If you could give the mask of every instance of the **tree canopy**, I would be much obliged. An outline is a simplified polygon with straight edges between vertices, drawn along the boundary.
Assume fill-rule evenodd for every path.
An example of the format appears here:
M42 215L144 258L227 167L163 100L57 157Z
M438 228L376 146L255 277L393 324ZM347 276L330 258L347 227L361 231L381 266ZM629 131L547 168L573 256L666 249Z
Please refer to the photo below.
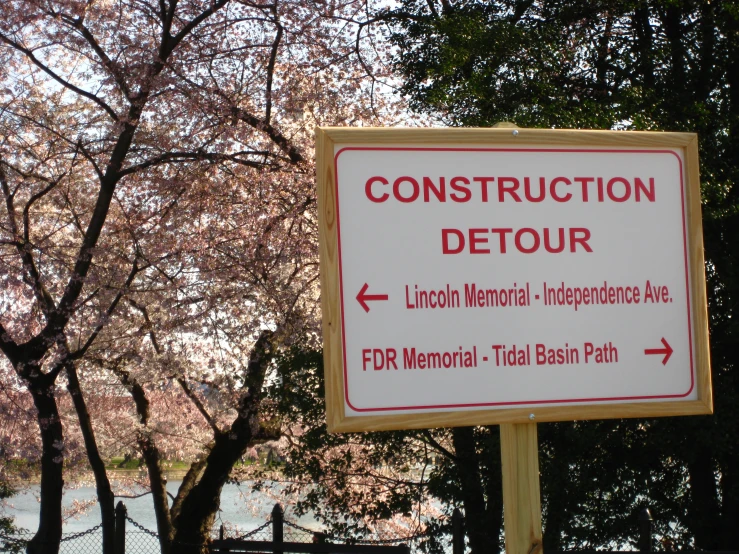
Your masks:
M9 394L26 389L33 402L41 480L40 524L28 551L49 552L58 547L62 527L61 506L65 463L82 451L94 473L103 524L103 551L111 552L114 496L104 461L113 448L137 450L146 461L163 552L175 541L182 553L207 540L218 505L220 491L232 467L250 446L275 433L262 419L262 388L272 355L285 343L316 328L315 212L310 149L313 124L351 124L375 120L386 108L366 70L377 61L379 52L357 35L361 3L252 2L243 0L194 0L98 2L11 0L0 5L0 183L4 211L0 219L0 344L3 384ZM194 462L170 508L163 458L175 450ZM106 408L119 409L117 417L105 418ZM73 438L78 431L81 448L75 452Z
M715 407L715 416L701 417L543 424L539 426L544 518L544 549L606 548L636 544L639 510L648 505L655 517L656 530L668 546L711 550L733 548L733 528L739 514L736 453L737 392L735 301L737 294L737 183L739 165L739 12L734 2L653 1L545 2L532 1L408 0L377 14L377 20L388 22L395 51L395 65L411 107L452 126L489 126L506 120L523 127L696 131L700 142L703 208ZM311 479L306 505L332 519L331 510L354 514L357 523L371 515L413 513L412 498L436 498L447 519L453 506L464 508L468 543L473 553L499 551L502 518L497 432L486 428L441 430L334 437L326 434L316 410L321 398L320 383L305 376L314 398L306 405L294 399L304 412L283 405L289 417L311 430L297 440L286 471ZM419 521L416 529L430 534L429 548L439 548L434 541L449 519ZM360 474L362 486L372 489L373 502L361 504L355 494ZM309 362L297 356L292 363L301 368L320 368L320 359ZM297 386L288 377L279 392L286 394ZM388 474L388 467L416 469L408 473Z
M736 313L738 253L734 246L739 230L739 10L735 2L669 0L572 2L516 0L503 2L407 0L386 16L394 21L393 42L397 47L396 68L404 77L403 90L416 110L436 114L450 125L488 126L504 120L531 127L688 131L699 133L704 227L715 406L715 416L651 421L596 422L542 426L542 483L545 499L545 547L566 544L602 546L626 536L619 521L640 504L651 503L660 519L677 527L661 529L678 545L705 549L730 548L739 511L735 432L737 424Z
M112 552L113 491L103 460L113 452L136 453L145 459L163 552L183 552L206 539L217 510L219 493L236 462L256 443L283 433L289 443L285 474L298 480L303 506L347 536L390 517L409 532L424 534L429 550L441 550L453 507L463 507L472 554L499 550L502 521L498 434L494 427L333 436L325 430L317 317L316 221L311 150L312 125L388 124L395 109L378 94L389 52L411 108L451 125L488 126L501 121L536 127L695 131L699 135L716 416L710 417L549 424L540 426L545 548L593 548L634 542L637 509L650 505L661 533L679 547L730 549L739 515L739 478L735 299L739 293L739 188L739 9L734 1L660 0L535 1L404 0L390 9L359 2L212 0L6 0L0 7L0 271L0 413L4 414L1 455L41 460L41 519L29 552L53 551L61 535L61 493L70 461L85 457L95 476L103 524L103 552ZM168 456L183 456L193 462L170 507L163 465ZM372 29L387 23L389 43Z

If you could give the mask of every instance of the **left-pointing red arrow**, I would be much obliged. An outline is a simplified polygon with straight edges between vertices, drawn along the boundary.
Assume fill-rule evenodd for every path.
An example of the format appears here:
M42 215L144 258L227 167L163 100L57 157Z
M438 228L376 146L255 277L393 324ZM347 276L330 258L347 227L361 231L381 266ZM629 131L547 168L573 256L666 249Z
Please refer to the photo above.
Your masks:
M356 298L365 311L366 312L370 311L369 304L368 306L367 301L385 301L389 299L389 296L386 294L366 294L368 289L368 285L366 282L359 292Z

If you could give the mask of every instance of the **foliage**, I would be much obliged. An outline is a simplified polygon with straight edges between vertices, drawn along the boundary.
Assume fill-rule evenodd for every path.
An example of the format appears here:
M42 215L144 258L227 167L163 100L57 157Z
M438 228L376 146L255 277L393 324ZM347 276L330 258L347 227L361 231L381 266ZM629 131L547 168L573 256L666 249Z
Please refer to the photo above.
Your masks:
M405 78L403 89L415 109L435 114L451 125L486 126L509 120L521 126L686 131L697 132L700 140L706 258L716 416L648 421L594 422L540 426L545 520L545 547L593 547L633 540L637 511L644 504L652 505L661 533L678 546L709 549L732 547L733 527L739 513L735 431L737 427L736 317L734 313L739 286L736 251L739 162L739 15L734 2L652 1L543 2L524 0L485 2L474 0L442 1L404 0L399 8L383 15L395 24L392 40L397 47L396 66Z
M0 477L0 502L8 498L12 497L15 492L8 482ZM0 517L0 534L11 534L15 528L13 525L13 518L2 516L4 517Z
M311 513L325 524L329 532L342 539L359 539L385 533L394 538L417 539L424 551L441 552L448 548L448 535L451 530L451 513L460 503L459 493L464 479L456 462L453 433L449 429L341 434L329 434L326 430L322 352L308 344L297 344L277 359L278 377L267 391L281 420L289 443L284 448L285 463L284 474L288 484L288 490L299 497L297 504L298 513ZM497 428L478 430L479 444L494 443L479 454L492 467L484 469L482 480L475 481L474 488L482 494L500 487L497 444Z
M420 544L425 551L441 553L448 544L453 508L464 508L469 544L474 551L502 550L502 511L499 434L497 426L469 428L342 434L328 434L325 427L322 352L300 345L279 357L279 376L268 392L289 432L284 473L293 494L299 494L298 511L314 513L336 536L360 538L375 532L380 520L392 520L399 526L394 533L407 537L424 537ZM648 503L656 514L685 514L686 471L681 464L662 456L663 444L651 441L651 427L659 422L627 421L615 425L611 422L586 422L539 425L545 523L568 548L586 549L605 545L627 547L636 546L639 509ZM669 536L677 545L690 540L684 527L670 527L662 517L655 524L658 535ZM470 534L481 533L475 524L489 527L488 541L492 536L498 544L481 541ZM653 463L635 462L653 458Z
M412 107L452 125L485 126L508 120L522 126L541 127L696 131L700 138L704 219L716 416L704 417L543 424L539 426L546 549L635 547L639 512L645 505L651 507L658 536L679 548L731 549L737 512L737 466L735 432L738 425L734 298L737 294L737 174L739 170L739 54L737 10L732 2L642 1L564 2L447 0L405 0L397 8L378 12L376 20L391 23L397 70L405 77L403 89ZM286 470L307 494L303 504L344 532L360 534L375 518L414 512L413 498L440 503L445 516L434 522L420 520L412 530L437 534L455 504L465 508L468 540L473 553L500 549L500 501L497 435L493 429L482 428L333 436L326 433L322 416L321 360L318 351L297 351L282 360L282 378L273 391L280 410L293 429ZM465 481L476 480L477 497ZM489 530L473 529L475 522Z
M366 6L361 3L250 2L242 0L193 0L100 2L9 0L0 8L0 184L4 212L0 221L0 335L2 383L23 397L36 424L33 453L13 455L40 459L42 498L40 524L29 551L58 543L61 532L61 492L70 460L85 454L95 476L103 522L103 550L110 552L114 496L103 460L117 454L141 455L146 463L164 551L174 539L191 545L207 537L228 472L250 446L269 437L275 428L261 426L261 389L272 355L292 339L316 328L317 234L310 151L314 124L357 124L393 113L376 88L381 72L369 78L367 72L382 56L360 25ZM195 460L170 510L162 464L166 457Z

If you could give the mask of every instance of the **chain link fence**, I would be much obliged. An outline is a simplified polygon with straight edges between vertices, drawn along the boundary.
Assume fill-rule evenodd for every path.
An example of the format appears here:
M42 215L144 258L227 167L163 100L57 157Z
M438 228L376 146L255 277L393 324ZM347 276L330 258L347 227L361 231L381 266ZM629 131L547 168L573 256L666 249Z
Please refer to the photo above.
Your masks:
M229 532L226 531L224 526L222 526L219 534L219 538L233 538L237 540L252 540L267 541L272 540L272 531L271 527L272 523L272 519L268 518L264 524L244 534L236 535L233 531Z
M276 535L280 536L279 542L308 543L323 542L345 542L353 544L374 545L394 545L405 544L410 546L424 538L424 533L410 536L379 536L371 538L349 540L345 537L339 537L311 529L283 519L281 508L277 505L265 523L256 528L246 532L240 529L228 528L222 525L213 532L212 539L228 539L270 542L277 539ZM142 525L124 513L121 518L125 520L123 527L125 534L125 554L157 554L161 551L158 533ZM82 532L63 534L60 546L59 554L100 554L102 550L102 524ZM28 544L34 535L31 531L19 531L12 534L0 534L0 553L7 554L24 553Z
M67 533L62 535L59 551L59 554L99 554L102 550L102 525L98 525L85 531L76 533ZM32 538L34 533L29 531L19 531L10 535L4 534L0 534L0 553L10 553L12 554L25 552L28 544Z
M364 538L360 539L354 538L350 539L312 530L286 520L283 521L286 528L284 534L284 540L287 542L316 542L318 539L322 541L347 542L352 544L381 545L412 544L426 537L428 533L419 533L411 535L404 535L400 536L386 532L370 538Z
M125 520L131 524L132 528L127 528L125 534L125 554L154 554L160 552L159 533L148 529L131 518L126 515Z

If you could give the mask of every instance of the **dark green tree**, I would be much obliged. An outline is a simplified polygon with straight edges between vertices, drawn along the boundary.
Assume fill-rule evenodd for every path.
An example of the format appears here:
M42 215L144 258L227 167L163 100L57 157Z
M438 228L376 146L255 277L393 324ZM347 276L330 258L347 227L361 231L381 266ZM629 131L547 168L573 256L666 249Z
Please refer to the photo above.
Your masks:
M2 476L0 476L0 501L11 497L14 493L14 491L8 482L2 479ZM14 529L13 523L13 519L8 517L0 517L0 534L6 534L11 533Z
M739 421L737 409L736 297L739 292L739 252L734 246L738 234L739 168L739 4L733 1L653 0L539 1L405 0L398 10L383 16L393 22L392 40L398 48L397 67L404 79L403 90L416 110L437 115L452 126L487 126L509 120L523 127L583 128L696 131L700 140L704 225L716 416L648 421L598 422L542 426L540 431L545 520L545 547L602 545L631 538L625 527L635 527L632 512L642 504L652 504L662 529L677 544L706 549L733 548L734 527L739 518L739 468L735 436Z
M328 530L338 538L355 539L365 537L373 523L396 515L405 516L410 524L407 529L393 531L401 537L423 534L421 545L430 552L441 552L451 527L450 517L455 506L463 507L469 515L466 534L474 553L498 549L502 524L499 433L497 427L341 434L329 434L326 429L322 355L320 350L303 346L294 348L280 357L277 364L278 376L270 389L275 411L285 428L294 430L286 456L284 471L292 489L301 493L298 510L304 513L310 511L328 526ZM422 511L429 506L429 499L434 499L442 517L431 517Z
M715 416L636 420L568 422L539 425L545 550L636 545L639 509L650 506L658 537L668 539L677 547L713 550L735 548L734 527L739 518L739 466L735 436L739 426L735 299L739 296L739 251L734 246L739 234L739 68L739 4L733 2L606 0L546 1L404 0L397 9L377 14L377 21L389 22L391 39L397 48L396 67L403 80L402 90L414 110L437 116L450 126L488 126L507 120L524 127L697 131L700 140L704 223L715 406ZM305 431L295 436L285 471L310 482L303 506L314 510L342 534L361 533L361 521L414 511L414 502L431 496L439 501L447 518L456 505L465 512L468 544L474 554L499 551L502 528L498 428L415 431L332 436L326 433L323 414L320 352L298 351L282 359L282 377L273 392L283 418ZM450 529L444 517L428 525L430 549L438 548L442 533ZM382 467L417 468L402 478L383 479Z
M0 548L3 548L3 552L14 553L18 553L22 551L24 545L24 541L20 539L17 535L21 530L14 525L14 518L8 517L0 516ZM16 492L4 476L0 473L0 501L12 497Z
M284 470L290 489L301 493L298 510L315 514L338 539L362 538L374 522L400 515L417 518L402 536L424 533L422 547L431 552L441 552L451 530L451 513L456 506L463 509L468 546L473 554L502 551L502 507L499 432L497 426L328 435L325 423L322 352L308 348L296 348L278 358L278 377L269 390L274 409L285 428L292 429ZM636 544L639 509L647 503L661 516L656 528L661 535L669 535L677 546L689 545L692 536L684 523L687 508L685 465L675 458L664 454L664 441L682 442L680 434L656 442L650 439L657 421L632 420L613 423L604 421L539 425L541 467L547 549L612 547ZM438 506L441 514L425 519L417 515L430 502Z

